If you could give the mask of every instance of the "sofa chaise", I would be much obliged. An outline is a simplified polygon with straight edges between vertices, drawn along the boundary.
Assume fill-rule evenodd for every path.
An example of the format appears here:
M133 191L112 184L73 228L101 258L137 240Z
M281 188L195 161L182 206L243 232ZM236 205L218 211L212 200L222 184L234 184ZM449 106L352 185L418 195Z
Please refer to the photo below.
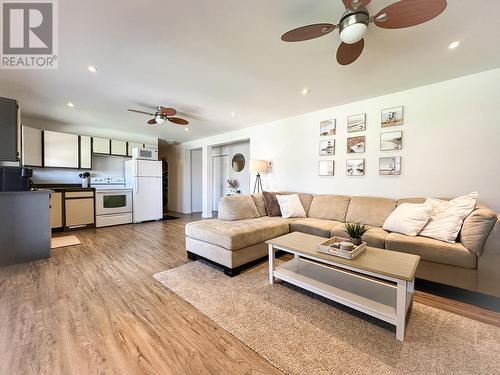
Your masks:
M295 231L307 233L327 238L334 236L348 237L343 227L346 222L365 224L369 229L362 238L369 246L419 255L421 259L417 272L418 278L493 295L500 296L500 223L498 214L480 203L465 220L456 243L450 243L419 236L413 237L385 231L382 227L386 219L397 206L403 203L422 203L426 198L414 198L394 199L371 197L331 195L317 195L298 193L307 217L284 219L279 216L268 216L263 194L231 196L222 198L219 207L219 218L188 223L185 229L187 254L190 259L205 259L222 267L227 275L235 276L245 267L260 261L267 255L267 246L264 241Z

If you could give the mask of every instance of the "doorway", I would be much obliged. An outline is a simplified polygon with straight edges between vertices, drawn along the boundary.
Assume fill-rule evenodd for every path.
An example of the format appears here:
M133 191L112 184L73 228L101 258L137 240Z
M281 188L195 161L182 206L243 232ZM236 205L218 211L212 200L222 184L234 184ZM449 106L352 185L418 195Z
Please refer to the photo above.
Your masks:
M191 151L191 213L197 213L202 212L202 153L202 149L195 149Z
M219 200L227 194L228 165L228 154L222 155L213 156L213 207L213 211L218 211Z

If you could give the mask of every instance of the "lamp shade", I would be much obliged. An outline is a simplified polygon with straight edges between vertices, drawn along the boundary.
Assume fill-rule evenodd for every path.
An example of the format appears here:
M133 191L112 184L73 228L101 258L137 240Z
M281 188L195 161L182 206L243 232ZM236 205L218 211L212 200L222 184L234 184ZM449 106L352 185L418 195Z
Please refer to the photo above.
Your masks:
M268 162L265 160L250 160L250 164L249 168L251 172L256 172L258 173L263 172L267 172L268 166Z

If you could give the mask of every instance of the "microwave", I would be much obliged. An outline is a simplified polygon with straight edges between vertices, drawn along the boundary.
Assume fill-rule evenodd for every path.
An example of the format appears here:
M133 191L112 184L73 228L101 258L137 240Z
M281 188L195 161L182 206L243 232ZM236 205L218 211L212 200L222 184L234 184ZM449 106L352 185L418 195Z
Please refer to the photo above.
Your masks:
M158 150L154 149L142 148L133 148L132 151L132 159L149 160L153 160L157 161L158 159Z

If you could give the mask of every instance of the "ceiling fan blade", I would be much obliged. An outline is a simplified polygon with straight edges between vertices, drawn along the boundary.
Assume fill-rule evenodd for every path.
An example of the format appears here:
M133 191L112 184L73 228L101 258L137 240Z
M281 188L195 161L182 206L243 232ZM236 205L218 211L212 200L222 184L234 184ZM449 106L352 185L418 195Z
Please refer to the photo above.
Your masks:
M168 117L169 116L175 116L177 112L175 109L171 108L167 108L163 107L160 111L161 114Z
M375 15L375 24L379 27L389 29L406 28L424 23L440 15L447 7L447 0L401 0L384 8Z
M361 54L363 50L364 46L364 41L362 38L360 41L354 44L347 44L342 42L339 47L337 51L337 60L339 64L344 65L348 65L352 63L357 60L357 59Z
M366 7L370 2L372 0L342 0L346 9L356 10L362 7Z
M334 30L336 26L332 24L328 23L319 23L300 27L292 30L282 35L281 39L286 42L295 42L304 41L320 37L325 35L329 33Z
M186 120L181 118L175 117L171 117L167 118L167 120L175 124L180 125L187 125L190 123Z
M142 114L150 115L154 116L154 113L150 113L142 111L131 109L127 109L128 111Z
M152 119L147 122L149 125L156 125L157 123L155 119Z

